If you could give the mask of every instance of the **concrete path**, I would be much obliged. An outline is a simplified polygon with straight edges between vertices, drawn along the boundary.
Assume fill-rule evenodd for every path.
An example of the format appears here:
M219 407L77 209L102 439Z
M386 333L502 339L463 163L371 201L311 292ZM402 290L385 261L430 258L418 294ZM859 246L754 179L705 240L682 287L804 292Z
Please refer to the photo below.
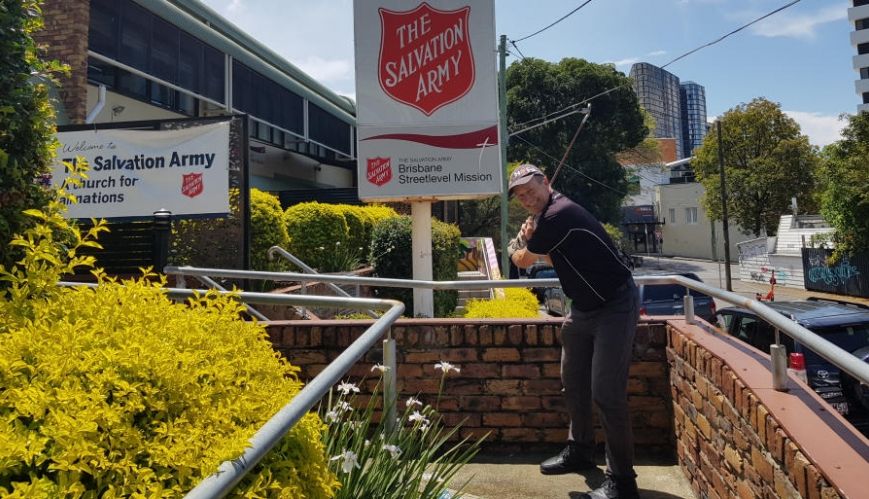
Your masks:
M535 499L578 498L583 493L599 485L604 479L602 459L598 469L584 474L573 474L557 476L542 475L539 471L539 463L551 456L547 454L534 453L525 455L480 455L470 464L462 468L453 483L457 486L470 479L463 492L468 499ZM636 466L640 496L645 499L696 498L689 483L677 463L667 459L639 458Z

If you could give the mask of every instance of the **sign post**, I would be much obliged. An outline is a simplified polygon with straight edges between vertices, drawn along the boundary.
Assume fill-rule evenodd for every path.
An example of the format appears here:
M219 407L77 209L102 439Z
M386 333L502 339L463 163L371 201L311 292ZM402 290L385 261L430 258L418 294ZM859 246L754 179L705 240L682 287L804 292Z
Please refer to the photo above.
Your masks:
M429 2L409 2L405 0L355 0L354 5L356 59L358 188L360 200L376 202L411 201L413 217L413 266L415 279L431 280L431 202L442 200L477 199L502 194L502 180L499 135L493 0L433 0ZM414 290L414 316L433 316L432 290Z

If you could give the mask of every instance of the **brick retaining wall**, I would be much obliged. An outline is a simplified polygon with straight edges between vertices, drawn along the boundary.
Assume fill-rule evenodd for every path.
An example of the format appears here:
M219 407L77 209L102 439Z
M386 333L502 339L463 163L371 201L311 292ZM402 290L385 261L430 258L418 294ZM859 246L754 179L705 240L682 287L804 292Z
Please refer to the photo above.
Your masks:
M461 367L461 373L448 376L439 409L449 424L464 420L462 435L481 435L491 431L486 446L512 447L549 446L566 441L568 421L561 392L559 332L561 321L556 319L514 320L402 319L392 328L397 344L398 387L400 400L419 394L426 402L433 402L439 389L440 373L433 368L438 361L447 361ZM630 403L637 445L645 448L674 454L673 417L665 350L666 334L665 325L644 323L638 329L629 383ZM369 321L288 321L271 323L267 328L273 344L292 364L301 367L301 379L309 379L317 374L368 327ZM380 349L373 349L348 374L353 382L369 375L372 364L383 362Z
M831 414L811 389L794 384L790 393L772 390L767 356L750 348L704 332L698 336L683 324L678 327L668 326L668 355L674 404L675 428L679 461L699 498L796 498L823 498L850 497L846 490L865 490L865 475L868 471L865 440L844 425L837 414Z

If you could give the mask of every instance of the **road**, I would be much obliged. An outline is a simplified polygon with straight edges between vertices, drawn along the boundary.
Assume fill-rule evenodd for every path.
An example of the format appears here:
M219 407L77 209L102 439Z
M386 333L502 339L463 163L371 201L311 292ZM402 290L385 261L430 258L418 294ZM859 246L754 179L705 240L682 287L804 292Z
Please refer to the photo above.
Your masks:
M723 262L719 263L706 260L700 260L681 258L671 258L651 256L643 256L643 265L634 270L635 275L659 274L692 272L699 276L704 283L726 290L726 281L725 266ZM816 297L858 303L869 306L869 299L842 295L836 295L816 292L794 287L776 286L775 297L777 301L805 300L809 297ZM739 267L738 263L731 264L732 288L733 292L742 296L753 298L758 293L766 294L769 290L769 285L752 281L742 281L738 279L739 273ZM722 300L715 299L717 308L731 305Z

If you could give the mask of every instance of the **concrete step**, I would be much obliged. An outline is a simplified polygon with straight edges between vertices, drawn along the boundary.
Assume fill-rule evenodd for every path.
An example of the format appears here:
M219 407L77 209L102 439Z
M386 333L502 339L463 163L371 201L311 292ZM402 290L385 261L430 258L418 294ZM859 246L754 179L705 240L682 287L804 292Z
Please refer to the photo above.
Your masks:
M462 271L458 273L458 277L460 281L477 280L485 280L486 276L482 272L476 271Z

